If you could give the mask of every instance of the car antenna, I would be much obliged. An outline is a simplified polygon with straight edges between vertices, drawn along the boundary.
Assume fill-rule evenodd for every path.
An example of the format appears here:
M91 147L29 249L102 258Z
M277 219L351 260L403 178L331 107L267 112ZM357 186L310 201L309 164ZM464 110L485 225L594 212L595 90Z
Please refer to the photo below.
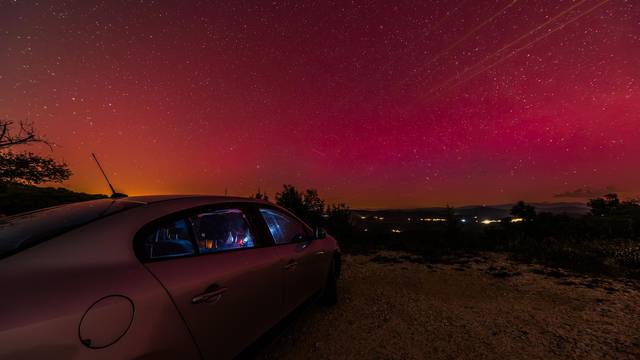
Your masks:
M121 193L116 192L114 188L110 182L106 174L94 153L91 153L92 156L105 179L112 193L111 198L115 199L118 198L123 198L128 196L128 195Z

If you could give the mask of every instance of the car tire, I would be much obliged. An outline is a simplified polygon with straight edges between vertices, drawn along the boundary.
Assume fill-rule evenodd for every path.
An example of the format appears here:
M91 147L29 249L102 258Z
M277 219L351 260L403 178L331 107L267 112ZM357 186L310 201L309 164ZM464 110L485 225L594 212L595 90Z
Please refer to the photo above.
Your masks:
M335 261L332 261L328 274L325 285L323 289L321 294L320 301L323 305L328 306L332 306L337 304L337 271Z

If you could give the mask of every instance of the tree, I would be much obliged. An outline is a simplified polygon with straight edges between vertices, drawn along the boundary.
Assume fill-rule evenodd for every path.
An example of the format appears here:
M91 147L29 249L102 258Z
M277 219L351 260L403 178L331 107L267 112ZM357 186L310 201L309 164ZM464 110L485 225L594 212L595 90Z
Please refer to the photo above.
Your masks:
M16 123L8 120L0 120L0 150L4 150L17 145L36 143L42 143L50 145L46 140L37 135L31 123L21 122L17 125L20 128L16 131L14 128Z
M320 198L316 189L307 189L304 194L303 199L303 204L305 211L305 218L310 225L315 226L319 226L322 224L325 207L324 201Z
M605 216L613 214L620 206L620 201L617 194L613 193L611 194L607 194L603 197L589 200L588 205L591 209L591 213L595 216Z
M330 234L343 243L341 245L348 245L346 242L352 235L353 229L353 225L351 221L351 211L346 204L332 204L325 207L325 201L321 199L316 189L308 189L301 193L293 185L283 185L283 191L275 194L276 203L281 206L291 211L311 226L325 226Z
M512 207L511 211L511 215L518 218L522 218L525 221L533 221L536 217L536 212L535 207L527 204L523 201L519 201L516 205Z
M252 198L260 200L269 201L269 197L266 193L262 193L259 188L256 194L253 195Z
M0 185L5 185L9 183L36 184L47 182L61 182L68 179L72 174L66 163L60 163L50 158L41 156L30 152L15 153L10 150L17 145L28 145L36 143L43 143L52 147L48 142L37 134L30 123L20 122L17 126L14 122L6 120L0 120Z
M312 226L318 226L322 225L324 218L325 205L324 201L320 198L316 189L308 189L303 193L299 192L293 185L283 185L283 191L276 194L276 203L292 212Z
M351 221L351 211L346 204L341 203L339 204L333 204L326 207L326 225L328 232L338 240L343 241L351 236L353 228Z
M0 154L0 182L4 183L15 182L25 184L35 184L47 182L61 182L68 179L72 173L65 164L61 164L56 162L52 159L39 156L30 152L20 153L5 152Z
M455 208L448 205L446 207L445 218L447 222L447 226L445 235L447 239L450 243L456 242L459 238L460 229L459 218L456 212Z
M289 210L298 216L304 219L306 214L302 196L294 186L285 184L283 188L282 192L276 193L276 203L281 206Z

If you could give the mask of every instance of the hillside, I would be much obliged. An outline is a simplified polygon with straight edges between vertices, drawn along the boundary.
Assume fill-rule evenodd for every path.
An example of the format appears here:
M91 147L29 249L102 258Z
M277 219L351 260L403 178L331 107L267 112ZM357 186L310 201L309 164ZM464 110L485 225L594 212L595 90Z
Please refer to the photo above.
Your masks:
M10 184L0 185L0 215L11 215L15 214L63 204L90 200L102 198L106 198L106 195L98 194L91 194L75 192L64 188L42 187L13 183Z

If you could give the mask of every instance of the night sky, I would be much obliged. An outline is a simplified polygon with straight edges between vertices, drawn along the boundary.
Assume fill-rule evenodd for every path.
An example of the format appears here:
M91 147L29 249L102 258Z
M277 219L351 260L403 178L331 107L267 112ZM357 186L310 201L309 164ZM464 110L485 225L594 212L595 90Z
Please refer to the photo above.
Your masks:
M640 190L640 0L525 0L355 1L351 2L295 1L214 2L210 1L0 1L0 118L31 121L56 147L30 148L68 162L75 175L62 185L80 191L107 193L107 188L89 154L96 151L117 189L130 194L194 193L248 195L260 188L272 196L285 183L316 188L327 201L344 201L355 207L405 207L503 203L522 199L529 201L578 201L610 190L634 197Z

